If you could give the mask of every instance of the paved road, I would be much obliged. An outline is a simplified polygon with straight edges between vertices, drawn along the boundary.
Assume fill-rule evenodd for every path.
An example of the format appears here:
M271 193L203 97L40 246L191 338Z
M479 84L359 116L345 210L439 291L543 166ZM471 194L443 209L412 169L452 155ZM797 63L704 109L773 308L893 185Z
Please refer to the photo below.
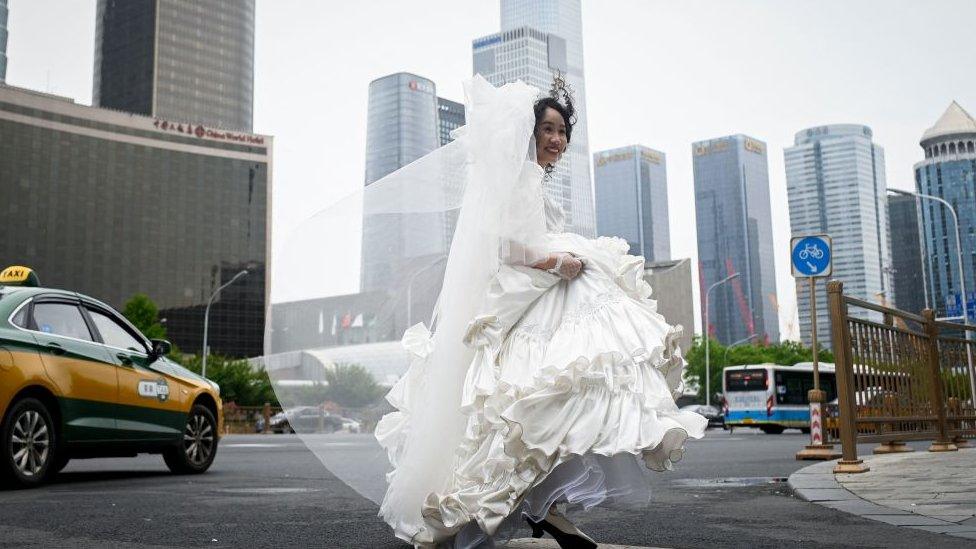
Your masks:
M377 505L344 485L328 472L296 436L238 436L225 438L212 471L196 478L169 475L159 457L73 461L55 483L37 490L0 492L0 547L40 546L47 547L280 547L403 548L376 515ZM578 519L582 528L603 543L672 547L968 547L962 540L880 524L795 499L781 479L804 464L791 457L807 438L798 434L764 435L749 431L710 431L706 440L690 442L685 458L673 472L648 475L653 487L653 501L643 509L595 509ZM344 435L333 443L351 458L372 459L371 439L365 435ZM527 530L516 533L517 537L528 536Z

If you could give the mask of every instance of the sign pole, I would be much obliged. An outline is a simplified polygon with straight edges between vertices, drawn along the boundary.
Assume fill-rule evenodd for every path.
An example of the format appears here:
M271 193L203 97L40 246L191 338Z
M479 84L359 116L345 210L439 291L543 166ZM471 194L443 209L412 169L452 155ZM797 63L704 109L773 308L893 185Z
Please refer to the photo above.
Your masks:
M820 389L817 309L816 292L816 281L820 276L812 272L807 276L809 280L809 290L811 325L811 348L812 354L813 388L807 392L810 410L810 444L794 455L797 460L831 460L841 457L841 453L835 452L832 444L824 444L822 407L826 399L826 393ZM826 241L829 255L830 242L828 236ZM829 274L829 266L822 271L823 274Z

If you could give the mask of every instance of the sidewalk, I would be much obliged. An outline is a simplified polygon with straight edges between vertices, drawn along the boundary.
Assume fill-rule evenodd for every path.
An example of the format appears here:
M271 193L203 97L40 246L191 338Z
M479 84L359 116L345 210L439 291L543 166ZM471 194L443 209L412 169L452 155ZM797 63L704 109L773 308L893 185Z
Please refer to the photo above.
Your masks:
M956 452L934 452L918 451L908 453L866 456L862 458L871 470L858 474L833 474L834 461L816 464L797 471L789 477L789 484L798 497L814 503L885 523L976 540L976 449L962 449Z

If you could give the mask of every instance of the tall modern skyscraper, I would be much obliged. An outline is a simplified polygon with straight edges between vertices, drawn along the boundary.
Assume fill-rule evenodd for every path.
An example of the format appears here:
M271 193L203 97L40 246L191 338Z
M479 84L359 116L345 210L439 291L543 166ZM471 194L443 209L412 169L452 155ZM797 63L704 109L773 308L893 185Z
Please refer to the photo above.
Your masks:
M845 294L874 302L883 294L891 304L894 300L886 275L892 269L890 248L883 148L872 142L873 132L866 126L850 124L837 124L806 129L796 133L793 147L784 150L791 227L794 236L823 233L832 236L832 278L844 281ZM805 345L810 343L811 320L810 315L809 280L797 278L796 287L801 337ZM830 325L825 288L821 284L817 297L818 334L829 334ZM830 346L829 337L819 337L824 346Z
M369 86L366 150L365 182L367 186L439 147L440 143L436 89L432 81L410 73L397 73L374 80ZM364 216L361 279L361 291L392 290L388 286L410 262L419 261L446 253L446 242L403 237L408 231L404 224L410 224L426 234L427 223L443 223L443 214L372 214Z
M596 225L590 169L583 56L582 24L580 0L500 0L501 32L474 41L474 70L496 85L520 79L546 93L551 86L553 74L558 70L565 75L573 90L578 119L573 131L572 141L548 191L561 200L566 211L568 228L586 236L596 235Z
M703 328L725 345L754 335L776 343L779 339L778 314L774 301L776 292L766 145L761 141L739 134L694 143L692 147L701 289L704 299L708 286L738 271L740 276L716 288L711 294L709 319Z
M255 0L203 0L192 2L175 0L97 0L93 103L97 106L173 120L235 130L252 131L253 109Z
M919 192L940 197L952 204L959 218L963 258L972 258L976 252L976 238L971 231L976 224L976 195L973 191L976 175L976 120L957 103L953 101L936 124L924 132L920 144L924 150L925 158L914 165L916 187ZM931 306L935 308L939 317L962 317L961 289L955 232L951 216L938 202L923 199L921 206L925 243L925 265ZM976 281L972 259L964 259L963 267L970 320L976 313Z
M888 195L888 204L892 265L891 285L894 291L894 307L917 314L927 307L924 289L926 285L922 267L923 263L918 219L919 213L915 197L900 195Z
M8 32L7 29L7 23L8 15L7 0L0 0L0 83L5 81L7 58L6 49Z
M670 244L666 160L665 154L640 145L632 145L625 147L594 153L594 169L597 227L598 234L602 236L615 236L625 239L630 245L630 254L643 256L648 263L670 260Z

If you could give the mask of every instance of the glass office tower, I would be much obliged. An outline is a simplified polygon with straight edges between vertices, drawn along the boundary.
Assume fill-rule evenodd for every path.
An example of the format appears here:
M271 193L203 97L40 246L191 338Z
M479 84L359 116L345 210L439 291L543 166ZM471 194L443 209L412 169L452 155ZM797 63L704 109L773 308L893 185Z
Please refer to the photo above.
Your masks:
M922 135L921 144L926 158L914 165L916 188L918 192L939 197L952 204L958 216L962 241L963 272L965 279L967 305L971 323L976 317L976 280L972 258L976 255L976 237L973 232L976 222L976 195L973 190L976 185L976 120L956 102L952 102L940 119ZM938 202L924 199L921 204L924 239L925 266L928 284L929 301L939 317L962 318L962 286L959 274L958 249L951 214Z
M251 274L223 291L210 310L209 341L211 352L240 357L261 355L263 347L271 185L272 138L73 104L70 100L11 87L0 87L0 211L6 227L0 234L0 265L28 265L36 270L44 286L76 290L120 308L137 293L145 293L158 305L170 340L185 352L201 352L204 310L212 292L244 268Z
M528 39L516 42L505 41L509 48L500 59L513 58L532 59L527 75L532 79L525 81L547 92L552 82L552 69L557 68L565 74L568 83L572 86L578 119L573 131L573 139L562 163L570 194L564 206L569 215L570 229L586 236L596 235L596 223L592 183L590 176L590 155L588 143L588 124L584 66L583 32L580 0L500 0L500 21L502 34L524 27L528 27L549 35L559 37L560 42L550 42L550 46L561 50L558 54L564 61L557 66L545 63L543 58L538 56L539 45ZM542 68L545 73L537 81L533 73ZM475 73L487 74L479 70L476 62Z
M630 254L644 257L648 263L670 260L670 241L666 163L666 154L640 145L632 145L594 153L594 171L597 223L597 231L600 236L615 236L625 239L630 246Z
M759 340L779 341L778 314L775 298L776 292L766 144L756 139L740 134L693 143L692 147L702 308L708 287L729 275L739 272L739 277L717 287L711 294L709 320L702 327L724 344L736 342L755 334Z
M888 195L888 204L892 265L891 285L894 291L894 306L899 309L917 314L930 306L926 303L925 280L922 267L923 263L919 226L919 213L915 197L900 195Z
M892 304L895 300L887 275L892 269L889 237L884 154L883 149L872 141L873 133L867 126L852 124L836 124L805 129L795 134L795 145L784 150L791 228L794 236L828 233L832 238L832 278L843 281L845 294L873 302L883 299ZM811 329L809 281L803 277L795 280L801 338L804 344L810 345ZM820 344L826 348L832 344L828 335L830 328L825 285L821 282L817 297L817 324ZM868 318L881 320L881 316L871 313Z
M97 0L93 103L97 106L226 129L251 131L253 115L255 0L201 0L190 2L175 0Z

